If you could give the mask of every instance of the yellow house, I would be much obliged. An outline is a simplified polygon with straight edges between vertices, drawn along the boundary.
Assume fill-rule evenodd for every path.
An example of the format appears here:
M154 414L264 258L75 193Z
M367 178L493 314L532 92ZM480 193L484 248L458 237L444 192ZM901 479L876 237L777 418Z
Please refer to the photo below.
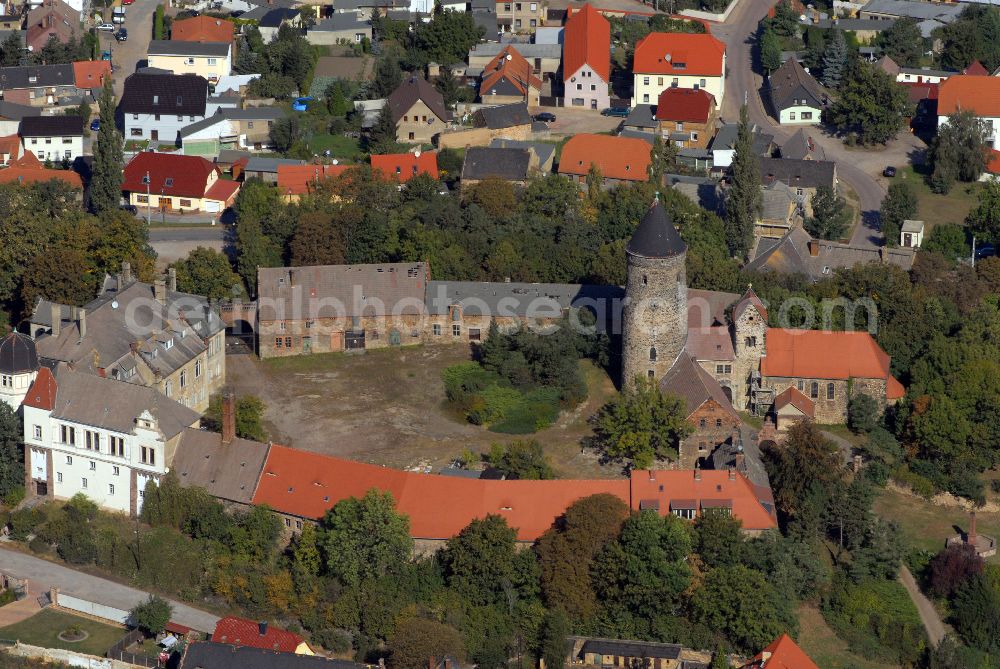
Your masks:
M195 212L220 213L234 202L240 183L220 178L220 170L211 162L200 156L189 156L170 153L142 152L136 155L125 168L122 189L129 193L129 203L141 210L156 210L164 213L184 213Z
M231 44L224 42L195 42L164 40L152 40L148 50L148 67L168 70L176 74L194 74L199 75L213 82L217 82L222 76L228 76L231 72Z
M637 43L633 60L634 95L632 101L633 106L640 104L656 104L661 93L668 88L704 89L713 96L721 109L725 90L726 52L725 44L710 34L668 33L651 33Z

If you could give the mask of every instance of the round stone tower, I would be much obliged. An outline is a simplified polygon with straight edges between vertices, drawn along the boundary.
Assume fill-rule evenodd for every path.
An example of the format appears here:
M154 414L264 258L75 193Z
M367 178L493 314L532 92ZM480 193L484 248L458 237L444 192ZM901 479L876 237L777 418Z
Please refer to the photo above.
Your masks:
M4 402L16 411L20 406L39 369L39 365L34 341L26 335L15 332L11 332L0 340L0 402Z
M626 299L623 315L622 346L622 388L627 389L633 387L637 377L650 378L657 382L666 374L685 347L687 338L687 291L685 266L686 246L661 203L657 200L643 218L626 247L627 259Z

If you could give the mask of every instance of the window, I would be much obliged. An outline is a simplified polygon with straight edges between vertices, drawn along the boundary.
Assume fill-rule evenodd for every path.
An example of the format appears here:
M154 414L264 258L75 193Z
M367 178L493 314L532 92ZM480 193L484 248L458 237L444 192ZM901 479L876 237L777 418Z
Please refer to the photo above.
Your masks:
M452 327L452 332L453 336L460 336L461 334L461 325L459 324L453 324Z
M408 139L410 140L414 140L415 136L414 132L409 132L408 135Z
M57 472L56 477L57 477L57 481L58 483L62 483L63 481L63 475L61 472Z
M642 285L647 285L648 283L648 276L644 274L643 276L642 274Z
M288 348L292 348L292 337L285 337L285 347Z
M699 84L700 87L702 88L706 87L706 79L700 79Z
M141 204L145 204L149 202L148 196L144 195L137 195L136 197L136 201Z
M139 118L139 114L133 114L132 116L133 120L138 120Z
M724 369L724 373L727 374L731 374L732 372L732 365L730 364L726 364Z
M801 112L801 120L812 120L813 114L812 112Z
M537 3L530 3L530 11L534 12L537 11L538 6Z
M195 59L193 58L188 58L185 60L185 64L190 65L194 65L195 61Z
M180 376L179 383L181 390L187 386L187 370L182 370Z
M691 132L690 135L692 141L698 141L698 133L696 132Z
M164 389L164 395L168 398L172 396L172 384L169 380L165 382Z
M716 374L720 374L724 373L724 365L718 364L716 366Z
M183 115L178 115L177 118L178 122L183 122L184 118L183 119Z
M65 425L61 425L61 442L64 444L75 445L75 428Z
M192 207L192 200L188 199L180 199L180 207Z
M110 496L115 494L115 488L114 484L110 484L108 486Z
M84 490L88 488L88 479L86 478L82 478L81 481L81 486Z
M577 86L577 90L582 90L582 84L578 83Z
M195 362L194 374L196 379L201 377L202 372L202 365L200 359Z
M110 454L119 457L125 457L124 438L111 436L109 440L110 444Z
M520 19L516 19L514 23L515 23L515 27L518 28L522 27L522 20Z
M217 64L217 59L215 58L209 58L208 60L208 64L209 66L213 66Z
M648 103L649 101L649 94L643 94L643 101L644 103Z
M819 387L817 382L812 382L810 389L810 396L813 400L818 398L818 387Z
M141 449L141 463L149 465L155 465L155 451L152 447L142 446Z
M130 131L130 136L137 137L142 137L143 135L143 129L141 128L131 128Z
M833 400L835 397L835 384L831 382L827 384L827 390L826 394L828 400Z
M507 12L511 12L512 10L512 5L509 3L505 3L504 6L504 11Z
M297 530L301 530L303 526L302 521L300 520L296 520L295 523L295 527Z
M432 334L435 336L440 336L441 334L441 325L436 323L432 325Z
M96 462L94 461L89 461L89 469L92 471L96 471Z
M648 77L644 77L643 80L643 85L649 85L650 81L650 78Z
M73 459L71 455L67 455L66 458L66 464L68 465L72 465L73 463Z
M703 418L699 420L699 427L701 428L705 428L707 424L707 423L706 419Z
M795 121L796 119L796 112L790 112L789 114L789 118L791 121Z
M161 121L160 116L161 115L157 114L153 116L155 121Z
M679 132L684 130L684 126L683 122L676 122L676 128L675 126L676 131L680 131Z
M112 470L113 476L119 476L120 474L120 467L118 466L113 466Z
M290 528L291 526L291 519L287 518L285 518L284 521L285 526Z
M651 369L647 371L647 377L650 379L654 379L655 375L655 374L654 370Z
M13 387L13 377L8 375L0 375L0 386L9 388Z
M797 388L800 392L804 390L804 381L800 378L797 383Z
M275 347L278 348L282 348L283 346L283 338L281 337L276 337L275 340Z
M715 422L717 428L722 426L722 420L721 418L717 418Z
M651 347L649 353L649 357L650 361L655 362L656 362L657 358L657 351L655 347Z
M671 87L675 88L679 86L679 79L675 77L676 78L672 78L671 85Z
M596 91L596 85L591 85L590 87L591 91Z
M757 344L757 340L756 336L745 337L745 346L749 348L755 348Z
M40 425L33 425L33 434L35 439L40 440L42 439L42 429Z
M664 82L664 81L663 77L658 77L657 81L657 85L659 86L663 86Z
M85 431L85 447L89 450L100 451L100 437L99 433L90 431Z

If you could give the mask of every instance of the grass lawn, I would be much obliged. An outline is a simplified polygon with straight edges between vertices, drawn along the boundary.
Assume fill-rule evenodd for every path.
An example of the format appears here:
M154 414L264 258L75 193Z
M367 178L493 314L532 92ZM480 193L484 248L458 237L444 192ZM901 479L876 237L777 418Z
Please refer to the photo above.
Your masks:
M925 180L926 173L916 170L912 165L899 168L894 181L906 181L914 190L918 198L917 220L924 220L927 226L925 236L937 223L950 223L963 224L967 214L978 202L978 194L982 187L981 183L969 183L957 182L947 196L933 193ZM925 169L924 165L918 167L921 170Z
M341 135L334 135L326 133L314 135L309 141L309 148L313 153L322 155L324 151L331 150L331 157L348 160L352 160L362 153L359 142L357 139Z
M846 642L839 638L827 624L818 609L812 606L801 606L797 612L800 630L797 642L802 649L821 669L896 669L895 665L880 663L861 657L850 652Z
M27 644L44 647L70 650L92 655L101 656L127 633L125 629L96 622L90 619L49 608L41 611L32 617L17 624L0 629L0 638L15 639ZM73 626L89 633L89 637L79 642L74 643L64 642L58 638L59 633Z
M956 527L967 530L969 522L969 514L961 508L936 505L917 497L890 490L884 490L875 503L874 510L881 517L898 523L908 544L935 553L943 548L945 539L958 533ZM979 511L977 515L977 532L996 538L1000 535L1000 513ZM995 556L987 559L988 562L1000 564L1000 556Z

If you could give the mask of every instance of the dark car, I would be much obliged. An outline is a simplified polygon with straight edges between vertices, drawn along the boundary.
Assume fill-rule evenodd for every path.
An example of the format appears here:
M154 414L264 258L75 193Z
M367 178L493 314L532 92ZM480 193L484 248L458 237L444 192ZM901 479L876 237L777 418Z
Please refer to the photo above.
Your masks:
M610 108L606 108L600 113L604 116L613 117L627 118L631 112L630 108L624 107L611 107Z
M898 172L894 166L887 166L883 171L883 176L890 178L894 178Z
M137 213L137 208L135 205L127 204L121 206L120 209L134 215L138 214Z
M116 40L120 42L122 41L126 41L128 37L127 29L123 27L114 35Z
M979 259L995 256L996 251L994 246L990 244L982 244L984 245L977 246L975 250L975 258Z
M100 119L93 119L90 125L90 130L93 131L99 131L100 129Z
M548 112L543 112L535 115L534 120L549 123L556 121L556 115L552 113Z

